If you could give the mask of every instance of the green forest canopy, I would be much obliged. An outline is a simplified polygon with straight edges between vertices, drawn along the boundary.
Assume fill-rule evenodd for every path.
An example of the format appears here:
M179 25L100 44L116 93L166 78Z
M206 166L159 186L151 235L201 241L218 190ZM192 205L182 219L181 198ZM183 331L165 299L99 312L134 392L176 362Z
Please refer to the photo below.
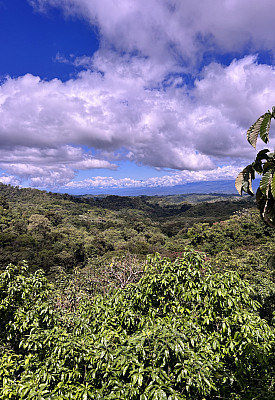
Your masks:
M125 399L129 400L164 399L253 399L270 400L274 398L274 338L275 279L273 254L275 232L261 221L252 199L210 195L200 203L201 197L192 195L190 203L185 196L123 198L115 196L103 198L84 198L0 185L0 242L1 250L0 309L0 399Z

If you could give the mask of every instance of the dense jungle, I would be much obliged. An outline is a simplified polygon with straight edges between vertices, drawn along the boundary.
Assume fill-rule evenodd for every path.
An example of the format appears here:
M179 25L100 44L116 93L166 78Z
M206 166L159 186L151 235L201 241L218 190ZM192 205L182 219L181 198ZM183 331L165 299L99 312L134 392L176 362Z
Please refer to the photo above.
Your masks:
M152 400L275 399L275 345L274 322L275 300L275 230L263 223L253 197L221 194L128 197L112 196L72 196L0 184L0 399L93 399Z

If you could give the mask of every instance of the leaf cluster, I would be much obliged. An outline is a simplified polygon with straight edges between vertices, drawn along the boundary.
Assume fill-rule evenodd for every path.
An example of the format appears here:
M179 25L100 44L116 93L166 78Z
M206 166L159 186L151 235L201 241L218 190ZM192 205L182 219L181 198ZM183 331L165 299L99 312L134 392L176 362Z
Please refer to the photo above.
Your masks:
M268 149L264 149L259 151L254 162L245 167L239 174L236 179L235 184L236 188L241 196L244 191L250 195L254 195L252 188L252 182L255 178L255 172L262 176L258 190L257 189L256 199L259 210L260 209L263 220L271 227L275 227L275 204L274 200L275 196L275 152L272 152ZM269 111L258 118L256 122L247 130L247 141L256 149L257 140L259 136L264 143L268 143L269 139L269 134L271 119L275 119L275 107L273 107L271 112Z
M3 294L1 300L2 319L8 327L15 326L13 330L7 329L1 339L0 383L0 399L107 399L147 400L160 399L167 400L232 398L237 399L272 399L274 395L273 381L274 373L274 330L257 315L258 303L251 299L249 285L241 279L237 273L214 273L205 261L202 254L195 252L187 252L173 262L156 254L148 259L145 275L137 282L115 290L107 295L95 297L92 301L80 301L76 309L71 314L71 321L65 322L61 310L44 297L44 278L41 272L31 279L28 270L10 266L1 276ZM19 295L9 294L16 285ZM20 330L18 315L25 328ZM13 312L9 312L8 305L13 305ZM33 305L32 311L28 305L31 300Z

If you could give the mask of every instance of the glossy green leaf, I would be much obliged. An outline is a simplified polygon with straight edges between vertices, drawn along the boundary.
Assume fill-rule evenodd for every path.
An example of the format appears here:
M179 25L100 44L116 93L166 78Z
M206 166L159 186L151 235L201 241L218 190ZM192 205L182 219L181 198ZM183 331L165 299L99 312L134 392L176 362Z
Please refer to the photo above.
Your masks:
M261 138L266 144L268 142L269 138L269 133L271 118L272 116L270 112L267 112L257 119L257 121L248 129L247 134L247 139L250 144L256 149L256 145L258 136L259 134Z
M271 184L273 176L273 172L270 170L269 169L262 177L260 183L260 188L263 194L268 197L268 193L271 186Z
M271 193L274 199L275 199L275 175L274 172L272 177L271 184Z

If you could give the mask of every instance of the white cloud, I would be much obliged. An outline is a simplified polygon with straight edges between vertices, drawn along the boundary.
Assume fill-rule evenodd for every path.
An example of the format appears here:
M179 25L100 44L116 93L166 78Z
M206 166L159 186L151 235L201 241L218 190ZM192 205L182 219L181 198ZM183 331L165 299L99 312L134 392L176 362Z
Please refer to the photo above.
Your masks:
M57 79L45 81L30 74L16 78L8 78L0 85L0 166L7 174L29 182L34 186L52 186L81 184L73 182L79 170L98 169L116 169L115 159L127 159L133 162L155 168L166 168L183 171L155 181L162 185L196 177L214 179L217 173L217 165L232 164L254 156L253 150L246 142L245 131L256 118L274 105L275 72L273 67L257 63L255 56L244 57L234 61L228 67L213 62L202 70L193 87L184 84L184 72L196 72L195 67L206 52L217 51L223 54L227 51L237 52L246 46L254 51L258 49L274 50L275 40L273 25L275 9L271 0L256 1L252 0L206 0L198 5L192 0L119 0L30 0L35 9L46 11L48 6L61 7L67 15L78 15L99 28L101 37L100 50L91 57L76 57L57 54L56 61L86 67L76 78L63 82ZM109 178L98 178L98 183L107 184ZM132 180L126 179L123 184L132 184Z
M86 157L80 147L84 145L97 150L99 155L102 151L112 152L127 149L129 158L136 162L155 167L196 170L214 168L212 157L241 157L244 149L249 149L243 133L259 114L272 106L274 99L275 72L271 66L257 64L256 59L252 57L246 57L226 67L214 63L206 67L192 89L173 87L153 89L148 89L142 75L137 79L136 71L143 71L142 58L132 59L129 70L125 65L107 64L103 58L102 67L104 75L98 72L81 72L77 79L63 83L57 79L47 82L31 75L6 80L0 88L0 145L13 147L12 156L16 158L21 148L26 163L31 156L37 163L42 156L49 163L56 159L72 163L81 163L92 168L115 168L113 164L99 157L99 161ZM6 157L2 151L0 161ZM122 73L124 67L127 73Z
M66 145L58 148L39 148L18 146L14 147L0 149L0 168L9 173L17 176L17 183L21 181L28 181L30 186L45 187L57 187L65 184L75 178L77 171L81 170L98 169L115 169L116 165L105 160L96 158L90 155L84 154L82 149Z
M14 186L18 186L20 184L20 180L17 177L13 176L9 176L5 174L4 174L0 176L0 182L7 185L9 184Z
M240 135L240 132L245 132L252 123L262 114L272 107L275 101L275 95L273 89L275 82L275 71L274 67L258 64L256 57L249 56L237 61L235 59L227 68L215 63L211 64L204 69L201 79L196 81L193 95L199 106L194 113L190 113L190 123L193 127L193 132L198 138L197 146L198 150L205 154L210 154L217 157L238 157L243 158L250 157L254 153L251 147L248 148L245 135Z
M41 11L46 11L48 6L61 7L67 15L76 15L86 19L91 24L97 26L101 35L101 45L106 47L110 45L127 53L137 51L161 63L168 58L176 62L182 58L188 63L194 66L194 60L201 59L205 52L214 50L222 53L242 50L248 48L253 51L261 49L274 50L275 46L274 27L275 12L273 0L244 0L240 1L232 0L205 0L198 3L192 0L119 0L29 0L34 7Z
M136 70L140 71L142 62L138 58L135 73L124 76L117 64L117 71L110 65L104 66L104 76L96 72L82 72L77 79L63 83L57 80L46 82L30 75L14 79L9 79L0 87L0 144L7 146L27 146L41 149L50 148L63 148L68 142L76 146L84 145L99 150L116 151L126 147L131 153L134 161L155 167L165 167L183 169L205 169L213 165L208 156L196 153L193 145L183 136L180 121L183 116L181 109L188 100L184 93L180 98L175 97L173 91L169 92L162 90L151 90L147 89L141 75L140 79L136 79ZM105 168L114 168L113 164L101 161ZM74 157L72 150L69 158Z
M222 162L229 157L241 159L254 157L253 149L246 142L245 131L256 118L274 104L275 73L271 66L257 64L255 57L247 57L233 62L227 67L214 63L204 69L192 88L174 86L154 88L148 88L148 81L144 72L148 69L147 60L137 57L120 64L116 61L109 64L103 54L101 64L99 52L96 56L95 65L101 65L101 72L82 71L77 78L63 83L57 79L50 81L42 81L37 77L28 75L15 79L8 78L0 87L0 167L10 174L29 179L34 184L42 181L56 185L64 184L75 178L77 170L100 168L116 169L116 165L109 160L119 157L156 168L165 168L200 171L214 169L216 164ZM96 156L83 151L81 146L86 146L96 152Z
M239 167L223 166L224 167L219 167L214 170L198 171L183 171L160 177L153 177L143 180L134 179L128 178L116 179L112 177L108 177L98 176L93 178L80 181L73 181L65 185L65 188L70 189L84 188L88 189L101 188L118 188L151 187L166 187L185 184L191 182L196 182L214 180L230 180L235 178L240 169Z

